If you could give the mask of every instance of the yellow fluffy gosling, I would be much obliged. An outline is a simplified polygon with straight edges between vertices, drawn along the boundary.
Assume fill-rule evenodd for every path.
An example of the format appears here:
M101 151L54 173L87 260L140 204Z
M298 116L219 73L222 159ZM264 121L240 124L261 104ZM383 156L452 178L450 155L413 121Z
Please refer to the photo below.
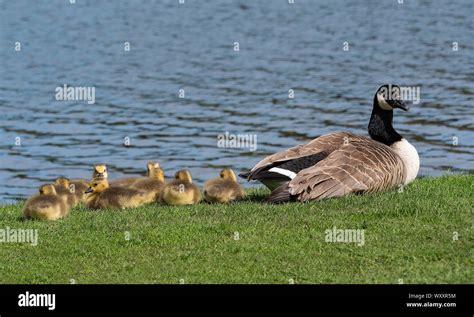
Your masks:
M57 194L59 195L63 195L66 197L66 201L69 207L72 208L76 206L80 201L81 200L77 197L75 192L76 190L74 185L72 185L69 179L64 177L60 177L55 180L55 181L53 185L55 188Z
M162 200L170 205L189 205L198 203L201 199L201 194L199 189L196 185L192 183L192 177L189 171L185 170L179 170L175 175L175 179L164 186L162 192Z
M137 189L143 190L154 195L155 199L153 200L156 202L161 202L161 191L165 183L164 172L158 163L153 161L149 161L147 165L147 176L139 179L130 186Z
M69 207L66 201L67 197L63 195L58 195L54 186L50 184L39 187L39 195L36 195L27 200L24 207L23 212L24 219L56 220L67 216L69 213Z
M94 168L92 178L92 179L99 178L103 178L108 179L108 175L107 168L105 164L98 164L94 166Z
M94 209L112 208L116 209L135 208L153 201L154 199L154 195L137 189L124 187L110 187L106 178L96 178L91 181L89 187L86 191L86 203L89 208Z
M133 185L136 181L140 179L142 177L126 177L128 178L116 179L118 180L109 181L109 187L129 187ZM93 172L92 179L103 178L107 179L108 181L108 177L107 166L104 164L99 164L94 166L94 170Z
M226 168L220 172L220 177L211 179L207 181L204 185L204 199L209 202L227 203L235 200L243 198L244 192L240 185L238 184L236 176L232 169Z
M75 194L78 201L79 202L85 202L85 196L86 198L85 192L89 186L88 182L86 180L80 179L76 179L74 180L70 180L70 190Z

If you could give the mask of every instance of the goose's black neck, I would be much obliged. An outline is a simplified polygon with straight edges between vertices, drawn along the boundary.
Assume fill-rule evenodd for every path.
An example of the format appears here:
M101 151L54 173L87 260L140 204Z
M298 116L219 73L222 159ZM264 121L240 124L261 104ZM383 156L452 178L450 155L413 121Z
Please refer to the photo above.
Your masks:
M402 138L395 130L392 125L393 115L393 110L387 111L382 109L378 104L377 95L374 98L374 102L372 114L369 122L368 129L369 134L371 138L375 140L385 144L389 146L396 142L401 140Z

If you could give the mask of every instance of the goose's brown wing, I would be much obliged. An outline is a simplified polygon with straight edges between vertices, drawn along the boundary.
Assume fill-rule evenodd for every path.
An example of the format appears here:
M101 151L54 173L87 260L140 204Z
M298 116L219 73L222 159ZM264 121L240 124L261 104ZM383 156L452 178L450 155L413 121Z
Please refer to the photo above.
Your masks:
M392 149L383 144L364 137L359 137L352 140L347 144L334 151L326 158L315 165L300 171L289 183L289 193L301 201L316 200L326 198L343 196L351 193L380 191L386 189L394 187L402 183L405 178L405 168L401 159Z
M244 175L248 180L255 178L259 172L266 170L281 163L291 161L296 161L301 158L308 157L315 155L318 155L315 162L324 158L347 142L354 138L360 138L352 133L344 132L339 132L337 133L333 133L321 136L305 144L301 144L278 153L268 156L256 164L249 173Z

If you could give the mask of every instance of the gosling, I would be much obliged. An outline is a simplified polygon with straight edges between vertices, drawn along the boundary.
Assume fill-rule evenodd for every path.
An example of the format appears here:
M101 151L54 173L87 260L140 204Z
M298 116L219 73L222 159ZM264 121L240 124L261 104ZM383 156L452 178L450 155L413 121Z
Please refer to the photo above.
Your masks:
M70 180L70 185L69 187L71 192L73 192L76 196L78 203L83 202L85 202L85 196L86 198L85 192L89 186L88 182L86 180L80 179L73 179L75 180Z
M154 195L143 191L132 188L120 187L110 187L106 178L96 178L91 181L89 188L84 192L87 194L86 199L86 204L88 208L95 209L99 209L110 208L115 209L136 208L151 202L154 200Z
M131 186L137 182L142 177L127 177L129 178L124 178L112 181L109 182L109 186L112 187L127 187ZM105 164L99 164L94 166L93 175L92 174L92 179L96 179L103 178L108 180L108 176L107 167Z
M161 195L162 189L165 184L164 172L160 167L159 163L153 161L149 161L147 165L147 177L140 178L136 182L131 185L131 187L141 190L154 195L154 202L161 202Z
M204 185L204 198L207 202L216 203L228 203L232 201L240 199L244 197L244 192L241 186L238 184L236 176L233 170L228 168L225 168L220 172L219 177L208 180Z
M199 189L196 185L192 183L192 177L189 171L185 170L179 170L175 175L175 179L164 186L161 195L164 202L170 205L190 205L198 203L201 199L201 194Z
M71 208L75 207L80 201L80 197L76 196L76 192L75 185L72 184L68 178L62 177L58 177L55 181L53 185L55 188L56 193L61 196L65 196L66 198L66 202L70 208Z
M58 195L54 186L50 184L39 187L39 195L35 195L26 201L23 211L23 217L26 219L32 219L49 220L53 221L62 218L66 217L69 213L69 207L66 201L67 198L63 195Z
M94 168L92 178L92 179L99 178L103 178L108 179L108 175L107 168L105 164L98 164L94 166Z

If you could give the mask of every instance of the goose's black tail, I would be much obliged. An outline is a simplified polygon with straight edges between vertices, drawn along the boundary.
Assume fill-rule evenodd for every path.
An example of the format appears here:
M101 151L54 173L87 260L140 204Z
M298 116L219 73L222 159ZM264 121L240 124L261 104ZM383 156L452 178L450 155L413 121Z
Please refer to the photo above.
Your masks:
M277 204L284 203L297 200L296 199L296 197L291 195L289 191L289 182L286 182L281 185L272 191L270 195L265 199L265 202L270 203Z

